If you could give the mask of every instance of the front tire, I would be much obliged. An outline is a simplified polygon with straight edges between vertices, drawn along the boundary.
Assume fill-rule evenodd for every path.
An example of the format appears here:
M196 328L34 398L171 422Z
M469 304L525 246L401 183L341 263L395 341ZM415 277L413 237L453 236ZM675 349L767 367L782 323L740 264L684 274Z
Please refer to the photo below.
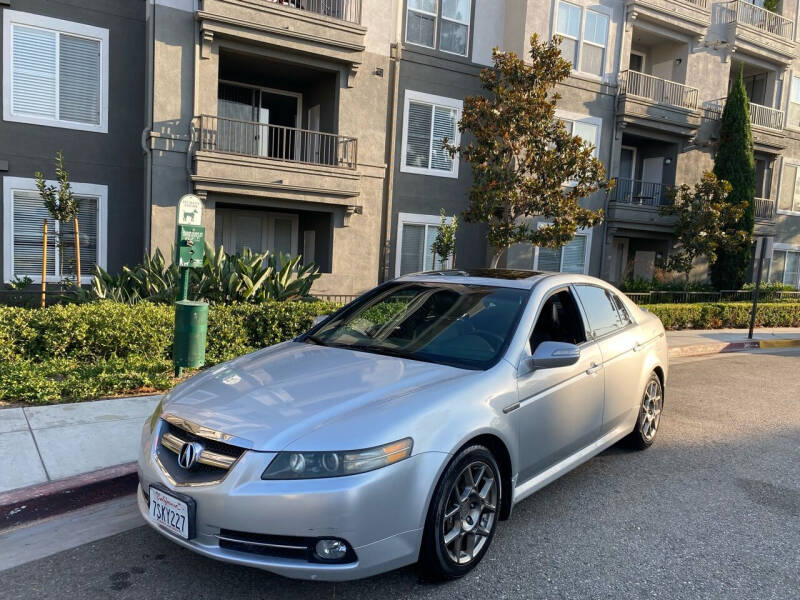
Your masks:
M436 580L448 580L462 577L476 566L487 552L495 533L502 494L500 471L492 453L485 446L475 445L460 451L447 467L440 479L432 497L427 517L420 554L420 566L424 576Z
M663 387L660 379L656 373L652 372L645 386L640 405L636 425L633 431L626 439L629 446L637 450L643 450L650 447L654 441L659 427L661 414L663 407Z

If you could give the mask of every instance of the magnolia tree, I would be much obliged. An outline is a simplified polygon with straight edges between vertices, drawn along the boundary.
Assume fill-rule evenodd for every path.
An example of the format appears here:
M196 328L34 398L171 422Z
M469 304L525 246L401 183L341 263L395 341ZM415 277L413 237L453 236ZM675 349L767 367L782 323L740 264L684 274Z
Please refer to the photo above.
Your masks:
M569 76L572 65L561 56L559 36L542 43L535 33L531 38L530 61L526 62L514 53L493 50L493 67L482 70L480 79L485 95L465 98L459 131L470 134L466 143L454 145L445 140L445 147L453 157L457 153L472 166L473 183L469 195L470 205L464 215L467 222L484 223L488 228L487 236L494 252L490 266L495 269L502 255L513 243L527 242L542 247L557 248L569 242L579 228L593 227L601 222L603 213L582 207L578 202L596 191L610 187L602 163L595 158L593 148L578 136L573 136L556 116L556 105L561 96L555 92L555 86ZM532 224L532 217L539 217L544 224Z
M677 241L674 251L666 258L664 266L667 270L684 274L686 286L688 289L689 277L695 258L705 257L711 267L717 262L719 252L739 247L747 236L746 232L725 224L736 223L741 219L746 207L738 204L731 204L727 199L733 187L727 181L718 179L713 173L706 172L701 180L692 188L685 184L673 190L673 204L661 207L661 214L676 216L675 235Z

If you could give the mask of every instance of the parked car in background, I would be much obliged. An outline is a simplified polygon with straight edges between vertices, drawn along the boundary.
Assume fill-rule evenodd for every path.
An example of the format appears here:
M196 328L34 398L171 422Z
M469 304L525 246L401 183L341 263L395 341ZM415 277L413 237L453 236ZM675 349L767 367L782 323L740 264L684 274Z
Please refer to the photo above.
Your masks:
M139 508L151 526L172 540L205 556L305 579L344 580L368 576L418 561L427 574L444 579L462 576L475 567L488 550L500 520L507 519L516 503L621 439L637 450L649 447L657 435L667 380L667 345L662 323L607 283L588 276L503 270L430 272L402 277L373 289L299 337L206 370L170 392L144 427L139 462Z

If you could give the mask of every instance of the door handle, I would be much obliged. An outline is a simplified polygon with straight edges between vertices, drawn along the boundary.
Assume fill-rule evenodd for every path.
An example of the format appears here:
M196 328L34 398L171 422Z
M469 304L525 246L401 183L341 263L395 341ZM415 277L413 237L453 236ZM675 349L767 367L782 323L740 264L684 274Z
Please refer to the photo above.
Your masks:
M633 351L636 352L640 351L642 349L642 345L639 343L637 341L633 348Z
M586 372L588 375L592 375L596 373L600 368L600 365L596 364L597 363L592 362L590 368L587 369Z

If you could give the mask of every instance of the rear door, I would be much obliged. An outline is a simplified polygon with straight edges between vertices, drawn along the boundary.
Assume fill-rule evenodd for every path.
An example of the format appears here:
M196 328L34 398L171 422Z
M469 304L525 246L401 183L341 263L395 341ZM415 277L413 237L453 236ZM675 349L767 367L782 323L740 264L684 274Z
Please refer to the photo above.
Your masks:
M603 433L635 421L640 393L639 384L641 380L644 356L640 350L640 343L637 339L637 327L619 298L611 291L599 286L583 284L574 286L589 321L590 336L598 344L602 359L605 387L605 399L603 415Z

